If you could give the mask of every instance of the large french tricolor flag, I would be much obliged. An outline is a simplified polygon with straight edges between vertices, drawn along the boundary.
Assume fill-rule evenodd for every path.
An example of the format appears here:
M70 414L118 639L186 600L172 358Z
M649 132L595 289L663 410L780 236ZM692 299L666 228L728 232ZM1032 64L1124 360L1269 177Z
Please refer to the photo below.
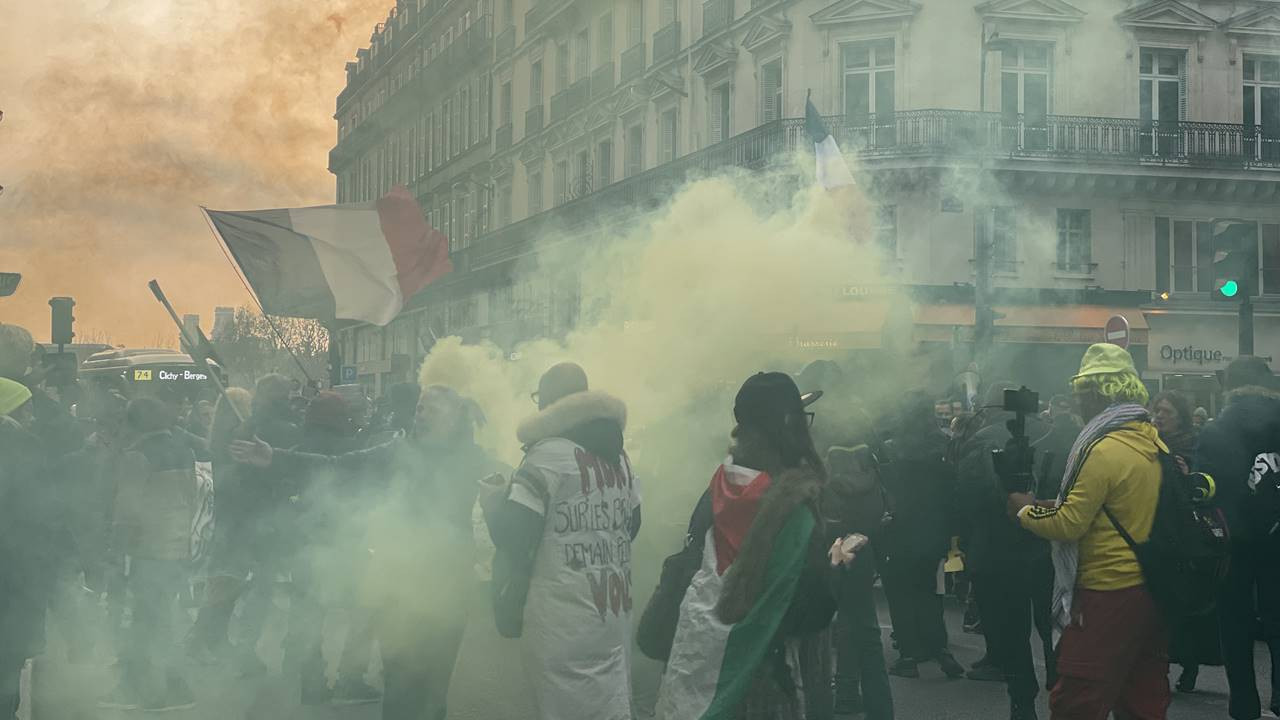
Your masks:
M830 190L835 188L854 185L855 180L837 144L811 99L807 95L806 102L806 131L814 145L816 160L816 174L818 183L824 188Z
M419 204L405 187L397 187L376 202L299 208L246 211L204 210L213 229L257 295L264 311L276 315L313 318L323 321L355 320L384 326L400 312L406 300L452 268L447 237L427 224Z

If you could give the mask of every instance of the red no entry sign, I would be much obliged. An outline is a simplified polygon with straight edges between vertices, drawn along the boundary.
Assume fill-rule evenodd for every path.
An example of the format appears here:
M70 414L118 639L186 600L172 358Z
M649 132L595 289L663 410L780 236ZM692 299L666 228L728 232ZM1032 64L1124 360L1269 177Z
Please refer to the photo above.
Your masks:
M1106 323L1104 327L1104 341L1127 349L1130 341L1130 327L1126 318L1121 315L1113 315Z

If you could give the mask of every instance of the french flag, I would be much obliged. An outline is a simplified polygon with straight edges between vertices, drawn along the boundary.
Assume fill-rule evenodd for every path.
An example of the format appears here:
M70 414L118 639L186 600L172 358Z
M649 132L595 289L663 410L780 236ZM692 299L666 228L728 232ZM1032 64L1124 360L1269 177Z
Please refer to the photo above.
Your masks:
M811 99L811 92L806 96L806 131L814 145L816 160L816 175L818 183L825 189L830 190L841 187L855 185L855 180L837 144Z
M408 189L399 186L375 202L286 209L246 211L219 211L202 208L215 232L255 292L266 314L310 318L323 321L354 320L383 326L398 315L406 301L436 279L452 270L447 237L427 224L420 207Z

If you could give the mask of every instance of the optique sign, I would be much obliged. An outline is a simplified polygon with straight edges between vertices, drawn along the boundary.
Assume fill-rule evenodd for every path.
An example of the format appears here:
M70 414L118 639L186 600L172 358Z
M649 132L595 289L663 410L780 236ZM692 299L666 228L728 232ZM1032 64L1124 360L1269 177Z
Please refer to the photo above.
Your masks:
M1169 345L1163 345L1160 350L1160 358L1173 365L1184 364L1194 364L1202 366L1206 364L1219 364L1230 361L1232 357L1225 355L1223 351L1197 347L1190 345L1182 347L1176 347Z

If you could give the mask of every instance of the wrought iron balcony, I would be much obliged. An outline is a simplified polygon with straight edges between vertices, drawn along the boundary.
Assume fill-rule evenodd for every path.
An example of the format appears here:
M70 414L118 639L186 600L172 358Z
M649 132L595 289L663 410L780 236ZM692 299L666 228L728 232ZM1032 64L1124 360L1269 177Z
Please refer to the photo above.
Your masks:
M732 23L734 10L733 0L706 0L703 5L703 36L712 35L726 28Z
M620 82L625 83L642 75L646 67L645 44L641 42L623 52L620 59Z
M514 25L509 25L497 35L494 42L496 57L500 59L508 56L514 51L516 33Z
M526 12L525 21L525 38L534 37L548 21L561 15L561 12L573 6L576 0L534 0L535 4Z
M539 133L543 129L544 123L544 106L540 104L530 108L526 112L525 117L524 138Z
M509 123L495 130L495 150L500 152L511 147L513 139L513 126Z
M615 87L615 65L611 60L597 68L592 72L590 82L590 93L592 98L602 97L611 92Z
M1020 116L949 110L912 110L895 113L854 117L837 116L828 120L828 126L844 151L857 153L865 158L918 155L978 155L1051 160L1069 160L1230 168L1280 167L1280 135L1255 126L1184 121L1145 121L1136 119L1053 115L1033 120ZM804 134L801 120L787 120L787 133ZM788 137L788 142L794 145L798 138Z
M455 50L455 55L462 54L468 59L478 57L487 51L493 39L492 28L492 17L488 15L482 15L474 20L454 44L458 46Z
M658 64L676 55L680 48L680 21L674 21L653 34L653 64Z

